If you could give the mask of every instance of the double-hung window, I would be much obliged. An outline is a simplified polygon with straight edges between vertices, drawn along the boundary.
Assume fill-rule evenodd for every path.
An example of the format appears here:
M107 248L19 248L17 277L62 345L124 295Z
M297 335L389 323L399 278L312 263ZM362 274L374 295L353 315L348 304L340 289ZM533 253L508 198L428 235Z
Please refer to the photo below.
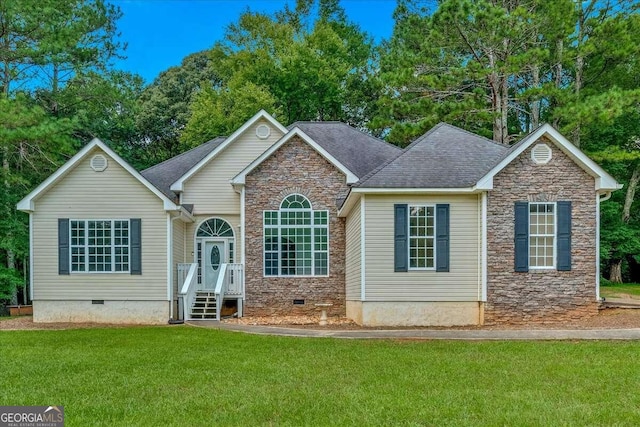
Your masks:
M424 204L418 205L394 204L394 222L393 226L394 240L394 272L406 272L414 270L434 270L438 272L450 272L449 256L450 250L449 246L450 240L450 204Z
M130 268L130 224L129 220L69 220L70 241L70 260L71 272L129 272Z
M142 218L136 218L111 220L99 219L80 219L58 218L58 274L67 275L71 273L110 273L119 272L137 275L142 275Z
M409 205L409 269L433 269L435 266L435 205L425 205L417 206Z
M531 270L547 270L570 271L572 262L571 257L571 228L572 206L571 201L543 202L523 202L515 202L515 246L514 250L515 260L515 272L527 272Z
M555 203L529 203L529 267L533 269L555 268L556 236L556 212Z
M263 216L264 238L264 276L328 276L328 210L313 210L308 199L300 194L292 194L285 198L277 211L264 211Z

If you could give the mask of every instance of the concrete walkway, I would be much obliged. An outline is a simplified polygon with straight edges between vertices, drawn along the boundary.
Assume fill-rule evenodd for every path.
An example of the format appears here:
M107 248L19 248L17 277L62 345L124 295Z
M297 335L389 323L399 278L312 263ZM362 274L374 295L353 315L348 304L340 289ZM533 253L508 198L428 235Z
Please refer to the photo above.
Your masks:
M246 325L223 323L215 321L191 321L187 324L194 326L247 333L251 334L300 337L323 338L364 339L406 339L429 340L636 340L640 339L640 328L630 329L568 329L498 330L471 330L449 329L445 330L419 329L377 330L369 329L358 329L354 330L291 328L274 326Z

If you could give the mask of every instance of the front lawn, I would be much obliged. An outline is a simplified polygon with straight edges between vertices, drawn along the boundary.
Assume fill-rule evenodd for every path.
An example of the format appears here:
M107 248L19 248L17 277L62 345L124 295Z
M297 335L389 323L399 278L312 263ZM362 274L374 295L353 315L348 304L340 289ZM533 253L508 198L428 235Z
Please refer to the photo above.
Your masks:
M347 340L256 336L187 326L53 331L0 331L0 405L64 405L68 426L105 425L137 426L286 425L436 425L639 425L640 419L640 369L635 362L640 351L640 342L484 342Z

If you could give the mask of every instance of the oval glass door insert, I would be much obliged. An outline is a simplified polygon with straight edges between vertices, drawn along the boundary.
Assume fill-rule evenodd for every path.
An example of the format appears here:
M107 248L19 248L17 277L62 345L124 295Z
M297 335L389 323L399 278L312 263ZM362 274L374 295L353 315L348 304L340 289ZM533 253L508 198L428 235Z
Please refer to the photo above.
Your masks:
M218 269L220 265L220 251L218 246L214 246L211 251L211 266L215 272Z

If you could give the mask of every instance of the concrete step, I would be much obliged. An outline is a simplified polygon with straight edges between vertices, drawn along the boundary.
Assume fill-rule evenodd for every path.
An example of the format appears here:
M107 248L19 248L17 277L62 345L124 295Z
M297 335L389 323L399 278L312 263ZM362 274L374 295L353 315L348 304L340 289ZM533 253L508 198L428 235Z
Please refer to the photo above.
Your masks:
M640 309L640 299L624 298L606 298L601 305L604 308L621 308L636 309Z

